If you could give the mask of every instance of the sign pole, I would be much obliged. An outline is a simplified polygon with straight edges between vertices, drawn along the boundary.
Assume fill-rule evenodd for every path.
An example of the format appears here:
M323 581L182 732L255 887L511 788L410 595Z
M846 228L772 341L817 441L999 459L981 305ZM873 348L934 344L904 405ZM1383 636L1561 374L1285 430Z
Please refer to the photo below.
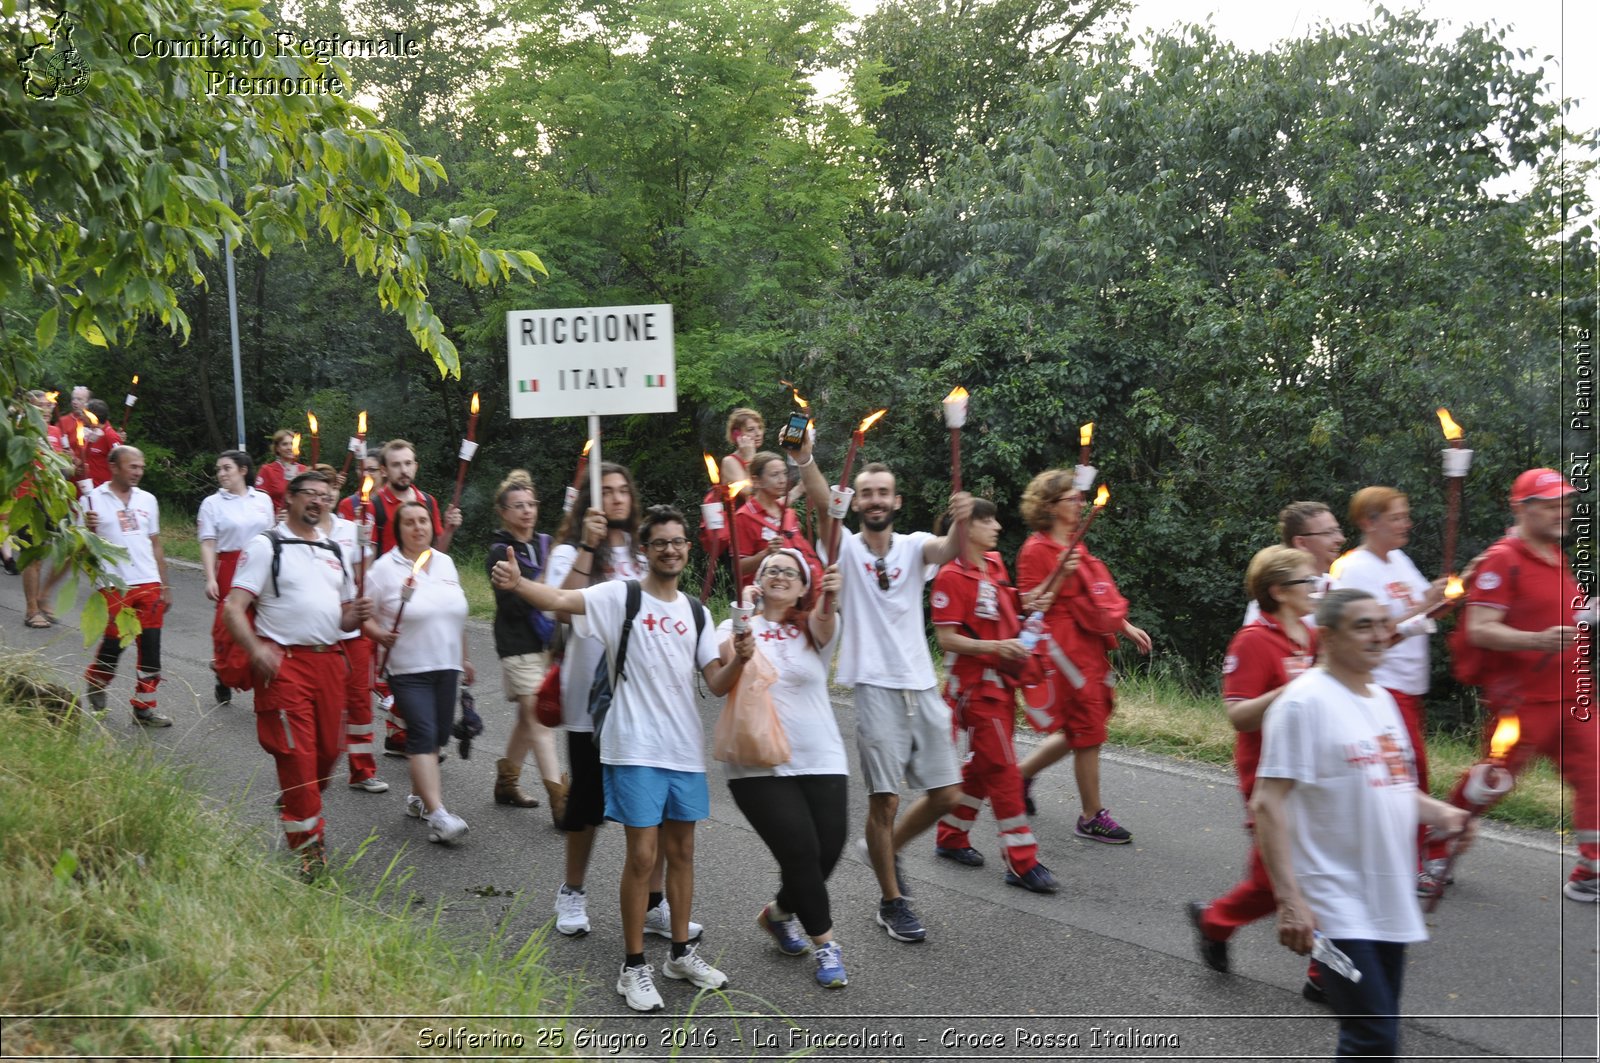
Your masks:
M589 438L594 441L589 466L589 483L591 494L590 506L604 513L601 491L601 466L603 461L600 425L600 418L598 414L589 414L588 419L588 428Z

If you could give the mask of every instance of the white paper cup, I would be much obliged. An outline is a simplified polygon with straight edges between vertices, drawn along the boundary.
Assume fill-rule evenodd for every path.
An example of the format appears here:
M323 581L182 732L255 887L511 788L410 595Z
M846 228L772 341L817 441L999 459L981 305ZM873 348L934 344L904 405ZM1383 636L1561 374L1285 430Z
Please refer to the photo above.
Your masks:
M743 634L749 632L751 628L751 618L754 606L745 605L739 602L734 602L729 604L732 618L732 629L735 634Z
M471 462L474 458L479 446L475 441L463 439L461 443L460 449L458 453L459 460L467 461Z
M828 512L835 519L844 519L848 513L854 493L853 489L834 486L830 488L830 498Z
M1097 472L1096 466L1088 465L1075 465L1074 470L1073 489L1078 493L1087 495L1094 483Z
M1449 478L1465 477L1470 469L1473 455L1473 450L1462 448L1446 447L1441 452L1444 475Z
M1492 764L1478 763L1469 770L1467 783L1463 790L1463 795L1468 802L1477 806L1483 806L1508 793L1515 781L1509 772Z
M723 529L725 525L725 511L723 505L719 503L702 503L701 508L701 515L702 527L713 531Z
M565 489L564 494L563 513L570 513L575 505L579 494L578 489L569 485Z

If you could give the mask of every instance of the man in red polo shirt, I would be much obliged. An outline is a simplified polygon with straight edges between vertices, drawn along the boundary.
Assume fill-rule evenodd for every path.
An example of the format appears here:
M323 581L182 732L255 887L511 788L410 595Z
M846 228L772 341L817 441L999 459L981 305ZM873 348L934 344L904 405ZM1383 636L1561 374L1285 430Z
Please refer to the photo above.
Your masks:
M258 682L254 701L259 744L274 757L281 794L280 820L289 847L299 854L302 875L312 879L325 869L321 791L326 788L344 747L343 724L348 666L341 642L342 632L353 630L371 614L369 599L356 598L351 564L317 527L334 502L333 486L322 473L301 473L288 485L286 521L251 540L244 549L223 612L233 639L248 652ZM247 610L254 604L253 622Z
M1485 701L1496 716L1516 715L1521 737L1508 754L1508 765L1515 774L1535 756L1549 757L1574 792L1573 813L1579 858L1563 890L1568 899L1587 904L1600 900L1600 723L1594 703L1592 683L1580 682L1591 660L1595 607L1575 579L1561 548L1572 513L1574 488L1555 470L1540 467L1520 474L1513 484L1510 499L1515 521L1512 530L1489 549L1474 569L1463 618L1470 644L1489 653L1483 687ZM1590 505L1579 502L1577 516L1591 518ZM1451 800L1460 806L1460 783Z
M1015 592L999 553L994 551L1001 529L993 501L975 498L962 556L944 565L934 580L931 598L932 620L940 647L946 652L949 675L946 692L957 730L967 734L968 754L962 770L961 794L954 809L941 817L936 831L936 855L970 867L982 866L984 858L970 843L969 831L985 798L989 801L999 832L1006 883L1040 893L1055 893L1060 888L1051 871L1038 861L1038 846L1024 807L1023 786L1014 751L1015 688L1020 682L1019 668L1029 653L1017 636L1021 628Z

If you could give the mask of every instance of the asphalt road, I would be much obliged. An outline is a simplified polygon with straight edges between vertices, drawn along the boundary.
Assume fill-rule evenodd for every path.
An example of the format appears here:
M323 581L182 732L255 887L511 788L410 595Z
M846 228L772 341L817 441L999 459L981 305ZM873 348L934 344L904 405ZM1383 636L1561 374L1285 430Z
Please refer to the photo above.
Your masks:
M704 952L731 977L729 996L694 1000L688 985L661 979L667 1012L643 1018L629 1013L612 989L622 950L615 889L623 855L620 829L602 830L589 874L591 935L569 939L548 931L553 895L561 879L563 846L545 810L495 806L491 798L494 764L510 725L487 625L474 623L471 638L486 732L467 761L453 755L443 769L446 804L472 826L464 843L451 849L427 843L424 826L401 813L407 786L404 762L380 757L384 796L349 791L339 779L326 796L329 842L347 853L374 836L352 875L375 880L394 857L413 869L419 911L478 941L500 927L514 945L543 932L549 966L572 980L573 1012L564 1030L539 1017L418 1016L420 1056L463 1051L447 1030L500 1038L506 1057L534 1051L539 1043L563 1045L566 1058L777 1058L805 1048L821 1059L1307 1059L1331 1055L1335 1028L1326 1011L1299 998L1304 962L1278 945L1269 919L1235 936L1232 975L1219 975L1199 963L1182 904L1226 891L1241 872L1247 845L1232 776L1216 769L1107 749L1103 788L1116 817L1135 834L1131 846L1105 846L1072 837L1076 803L1069 765L1062 764L1038 781L1040 855L1064 883L1060 896L1037 896L1003 884L998 866L967 870L933 858L931 833L905 855L927 942L913 945L890 941L873 920L877 892L868 868L846 854L829 883L851 985L837 992L814 985L811 961L780 956L753 921L777 882L775 864L736 808L713 767L711 818L697 829L695 917L706 925ZM1432 940L1409 949L1404 999L1404 1051L1418 1059L1596 1059L1597 909L1564 901L1560 890L1571 861L1553 835L1490 828L1458 872L1459 882L1429 923ZM177 720L173 729L146 733L130 724L131 650L114 685L107 727L130 742L149 742L199 770L198 779L269 847L277 843L273 771L255 741L248 693L223 708L210 704L209 606L198 571L175 564L175 606L166 620L161 708ZM42 633L23 627L20 580L0 579L0 649L37 649L76 687L88 656L72 623ZM372 1001L374 1013L406 1013L427 1001ZM997 851L985 811L973 841L992 857ZM651 937L646 947L659 970L667 943ZM865 814L865 794L854 781L851 815ZM838 707L847 739L854 719L846 698ZM718 704L708 697L701 706L709 734Z

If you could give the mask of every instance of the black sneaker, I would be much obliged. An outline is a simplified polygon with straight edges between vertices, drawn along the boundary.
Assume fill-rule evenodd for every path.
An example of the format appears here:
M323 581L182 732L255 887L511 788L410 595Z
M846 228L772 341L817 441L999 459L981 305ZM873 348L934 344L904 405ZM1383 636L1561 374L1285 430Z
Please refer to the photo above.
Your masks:
M1325 990L1309 978L1302 985L1301 994L1306 1001L1316 1004L1325 1006L1328 1002Z
M393 736L385 736L383 755L388 757L403 758L407 757L404 740L397 739Z
M232 689L224 684L218 683L214 685L214 697L216 704L221 705L230 704L232 699Z
M901 897L893 900L880 902L876 920L894 940L911 943L922 942L926 937L926 930L914 914L905 898Z
M1021 876L1009 869L1005 873L1004 880L1006 884L1020 887L1036 893L1053 894L1059 892L1059 883L1047 867L1041 864L1036 864Z
M965 866L975 868L984 866L985 858L979 851L972 847L950 848L935 846L935 856L945 859Z
M1210 906L1207 902L1189 901L1186 907L1189 920L1195 929L1198 954L1203 962L1214 970L1226 974L1230 968L1228 950L1228 942L1215 940L1206 935L1201 926L1201 917Z

